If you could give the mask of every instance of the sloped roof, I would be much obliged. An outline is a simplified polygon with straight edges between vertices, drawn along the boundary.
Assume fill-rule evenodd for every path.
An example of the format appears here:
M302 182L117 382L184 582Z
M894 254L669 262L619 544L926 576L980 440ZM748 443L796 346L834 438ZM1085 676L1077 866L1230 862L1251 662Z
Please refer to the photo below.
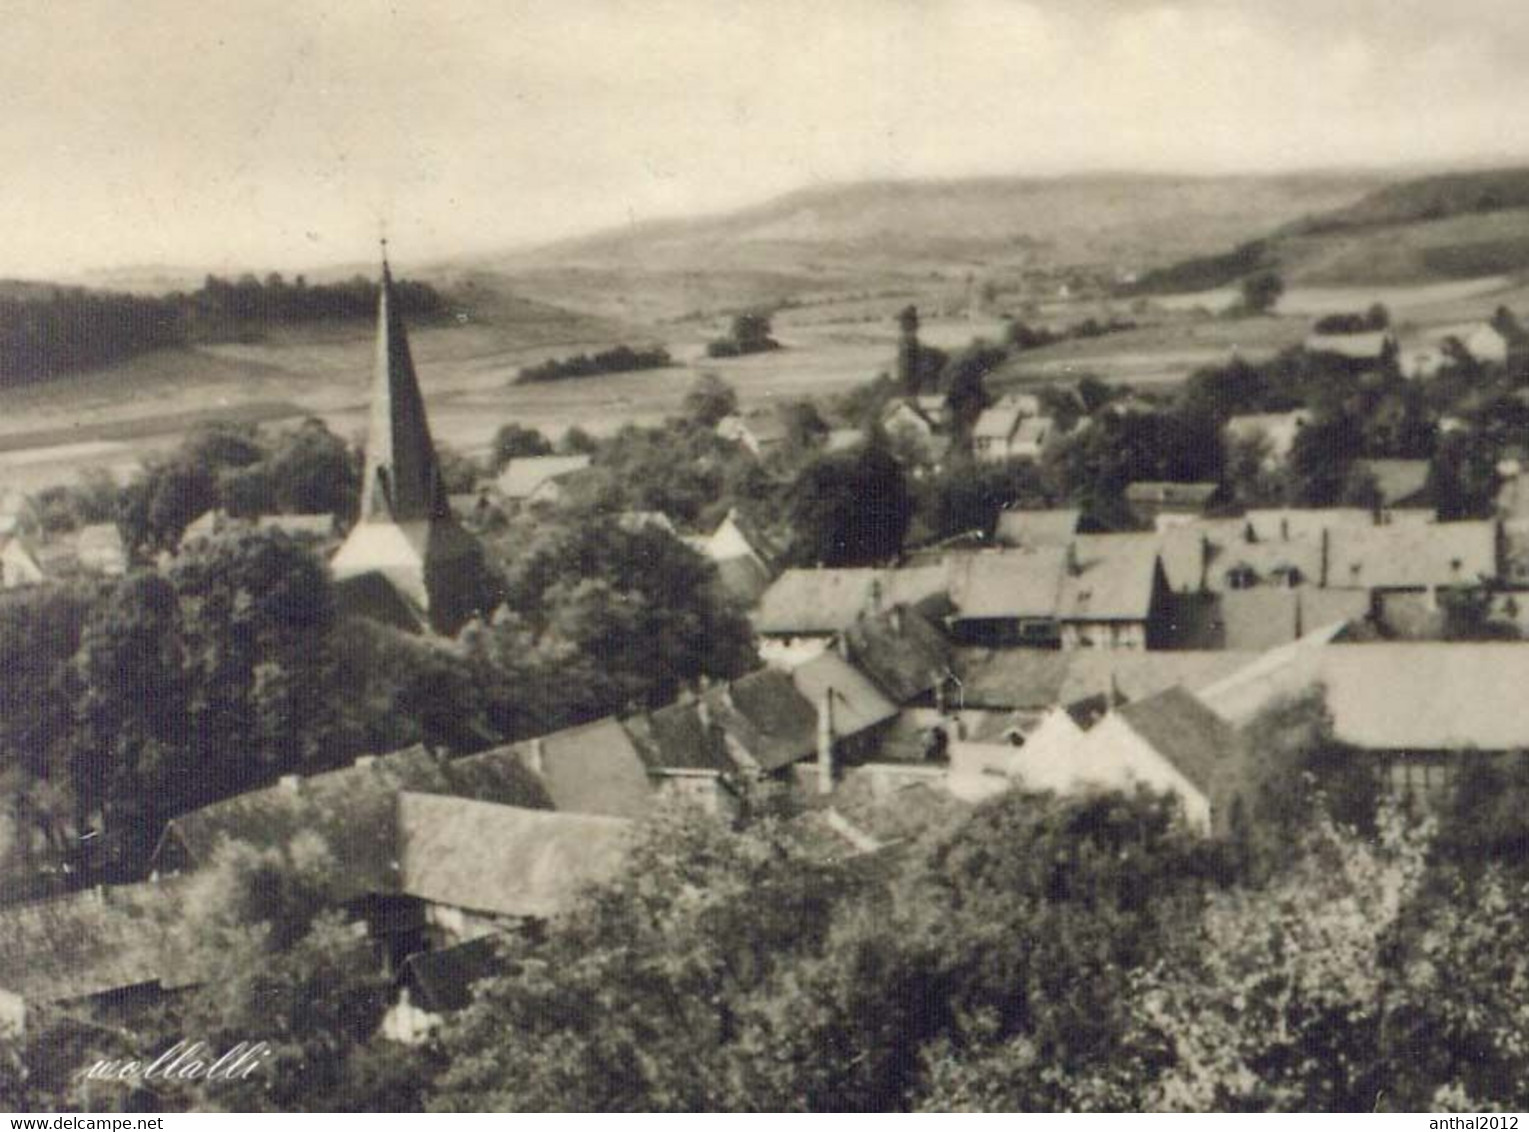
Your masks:
M1127 485L1124 495L1130 503L1147 503L1161 505L1202 506L1212 498L1220 488L1216 483L1185 483L1161 481L1138 481Z
M792 634L797 633L822 634L837 632L848 626L870 604L872 589L882 571L867 568L853 569L793 569L783 572L762 595L754 620L756 629L762 633Z
M995 541L1005 546L1034 548L1039 547L1065 547L1075 536L1081 512L1076 509L1058 509L1054 510L1006 510L999 515L995 530Z
M1225 720L1239 726L1247 722L1265 707L1277 700L1299 693L1319 680L1323 653L1343 629L1342 623L1320 626L1299 639L1268 651L1240 670L1197 691L1198 698Z
M187 972L176 972L174 934L184 919L185 882L177 877L162 881L89 890L29 903L0 906L0 987L35 1002L66 1001L144 984L183 985Z
M398 889L402 894L439 904L497 915L546 918L567 910L584 887L615 876L625 861L633 823L620 818L536 810L459 798L404 792L397 799L401 850Z
M1520 642L1468 643L1349 644L1323 650L1319 672L1338 739L1358 747L1373 750L1468 750L1497 751L1529 747L1529 713L1524 710L1525 689L1529 687L1529 644Z
M507 969L498 949L498 940L493 936L483 936L460 945L411 954L402 962L398 981L411 987L414 999L420 1007L431 1013L439 1014L463 1009L471 1003L473 986L479 981L502 973Z
M407 331L394 295L390 270L384 260L379 291L376 341L360 506L360 522L429 520L443 518L449 514L439 463L430 434L422 392L412 359Z
M763 669L742 678L725 687L711 690L703 696L714 720L760 769L769 772L813 755L816 750L817 713L813 704L801 694L790 675L773 669Z
M951 555L948 559L951 598L961 619L971 620L1055 617L1069 555L1065 547L1045 546L1031 549L1012 548Z
M763 594L753 620L759 633L788 635L837 633L851 625L862 613L899 604L917 606L938 597L949 589L947 570L942 565L884 570L869 568L819 569L788 569Z
M1116 713L1131 729L1203 792L1209 792L1234 756L1238 740L1234 729L1186 690L1177 686L1148 699L1119 708Z
M1250 528L1261 542L1276 542L1284 539L1319 538L1323 531L1339 527L1366 527L1375 525L1375 518L1372 512L1363 508L1256 508L1247 510L1242 521L1245 527Z
M256 529L266 531L280 531L294 538L327 538L334 534L334 523L333 516L328 514L274 514L257 517L254 522Z
M1348 588L1418 588L1432 586L1469 586L1498 576L1496 523L1490 520L1441 523L1392 523L1369 527L1335 528L1329 535L1327 586Z
M545 483L564 477L589 467L592 460L588 454L520 457L512 459L496 479L496 487L507 499L520 500L528 498Z
M904 607L880 615L862 617L844 631L844 639L853 663L870 677L887 696L899 704L915 699L933 689L950 667L951 648L944 634L916 610Z
M961 693L967 706L975 708L1041 710L1060 703L1062 690L1071 664L1081 653L1034 649L985 649L963 648L955 651L953 665L961 682Z
M471 795L486 800L538 808L548 805L548 795L534 778L523 770L500 765L491 770L465 759L443 764L421 746L306 778L290 778L269 787L241 794L180 816L168 823L165 837L179 842L196 862L205 864L225 838L259 847L288 845L299 835L318 834L334 859L332 897L343 900L396 889L397 835L393 802L400 791Z
M1014 435L1013 445L1018 448L1038 449L1045 442L1053 427L1054 421L1048 417L1030 417L1022 420Z
M1266 586L1242 590L1227 590L1219 595L1218 606L1225 648L1258 652L1284 645L1321 626L1363 620L1370 612L1369 593L1363 590L1329 590L1306 586L1292 589Z
M1113 535L1080 536L1074 543L1075 570L1064 573L1059 604L1059 617L1065 621L1141 621L1147 619L1151 610L1158 566L1158 541L1155 535Z
M1024 409L1017 405L1001 402L982 411L973 427L972 434L974 441L988 440L1007 442L1014 433L1025 414Z
M710 709L697 702L681 702L623 722L650 770L694 770L727 773L736 769L728 754L722 730L710 720Z
M561 812L639 818L651 808L653 795L643 758L630 736L615 718L607 718L522 742L513 746L522 762L537 772L555 809ZM462 761L485 760L482 754Z
M1324 534L1303 532L1288 539L1249 542L1245 538L1234 542L1212 544L1206 571L1205 586L1211 592L1220 592L1232 589L1233 576L1240 571L1250 571L1259 582L1284 584L1293 570L1301 581L1315 584L1321 581L1324 555Z
M1330 334L1312 333L1305 339L1304 346L1307 352L1332 354L1353 360L1378 360L1384 354L1391 337L1389 331L1380 331L1340 334Z
M1393 459L1362 459L1354 461L1354 471L1372 475L1379 490L1382 507L1391 507L1413 500L1423 494L1427 484L1430 463L1425 460Z
M416 634L424 633L428 627L427 619L417 605L389 578L375 569L334 579L334 591L337 613L342 617L352 617L375 621Z
M1079 650L1073 653L1055 702L1069 705L1115 691L1131 702L1147 699L1174 686L1180 686L1195 691L1240 671L1257 658L1258 652L1214 650L1160 651L1145 653L1117 650Z
M714 562L717 573L718 583L723 593L743 607L750 607L756 604L769 588L772 578L768 568L756 555L744 554Z
M836 736L852 735L897 717L898 707L885 696L871 680L834 651L826 651L792 669L791 677L798 691L817 710L827 695L832 694L833 724Z

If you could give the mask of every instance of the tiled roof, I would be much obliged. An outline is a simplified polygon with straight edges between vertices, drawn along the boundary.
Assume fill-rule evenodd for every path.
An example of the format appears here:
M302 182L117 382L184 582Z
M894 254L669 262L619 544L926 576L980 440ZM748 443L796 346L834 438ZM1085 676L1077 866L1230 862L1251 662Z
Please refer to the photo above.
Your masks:
M887 570L867 568L847 569L793 569L785 571L763 594L753 620L759 633L783 635L836 633L850 626L864 612L888 608L895 604L920 605L948 591L947 572L943 565Z
M1328 590L1307 586L1291 589L1266 586L1242 590L1227 590L1219 595L1218 606L1223 633L1222 643L1227 650L1264 651L1294 641L1305 633L1326 625L1363 620L1370 612L1369 593L1362 590Z
M1172 688L1149 699L1119 708L1117 713L1129 727L1203 792L1210 792L1235 755L1237 736L1231 727L1184 688Z
M517 500L528 498L544 484L590 467L591 460L588 455L518 457L512 459L500 474L496 482L498 490L508 499Z
M843 633L853 663L868 675L886 695L899 704L918 698L936 686L951 664L950 645L942 632L913 608L899 607L881 615L860 618Z
M1323 651L1318 679L1324 684L1337 738L1358 747L1376 750L1509 750L1529 747L1529 713L1524 710L1525 688L1529 688L1529 643L1449 643L1433 642L1409 644L1365 644L1332 647Z
M567 910L583 887L612 877L623 866L633 825L627 820L604 816L550 812L458 798L404 792L397 798L401 851L398 890L405 895L439 904L497 915L546 918Z
M1498 577L1496 523L1486 520L1443 523L1390 523L1366 528L1350 527L1333 529L1329 537L1327 586L1347 588L1419 588L1433 586L1468 586Z
M1043 547L1065 547L1075 536L1081 512L1076 509L1054 510L1008 510L1000 513L995 530L995 541L1005 546L1030 548Z
M1125 497L1129 502L1163 505L1202 506L1218 492L1219 485L1212 483L1185 483L1161 481L1137 481L1126 486Z
M1062 547L1047 546L1033 549L1004 549L953 555L949 558L951 598L961 619L972 620L1056 617L1064 577L1067 571L1068 551Z
M1070 661L1056 702L1067 705L1116 691L1130 702L1147 699L1175 685L1194 691L1239 672L1258 657L1256 652L1216 650L1160 651L1145 653L1116 650L1078 650L1068 654Z
M558 812L639 818L651 808L653 796L644 760L628 732L612 717L518 743L508 748L460 760L453 766L503 762L513 758L534 772L543 784L552 806Z
M1430 464L1425 460L1385 459L1363 459L1354 461L1354 472L1367 473L1373 477L1379 490L1381 505L1388 507L1414 500L1425 491Z
M1010 648L1002 649L966 649L956 649L953 665L961 682L961 692L967 707L1017 710L1022 709L1037 710L1046 709L1059 703L1071 662L1078 654L1050 650Z
M34 1002L66 1001L145 984L182 985L187 975L184 963L176 964L175 932L184 918L185 880L176 879L83 891L35 902L0 907L0 987Z
M651 770L699 770L726 773L737 769L728 755L723 731L710 718L710 709L698 702L685 702L670 705L646 715L626 720L625 725Z
M438 1014L464 1009L471 1002L473 986L478 981L505 972L506 966L500 957L498 941L495 936L484 936L456 946L412 954L405 959L399 972L399 981L409 986L418 1005L428 1012Z
M334 860L332 897L338 900L395 890L397 854L395 800L400 791L457 794L533 807L549 804L541 785L523 770L500 763L488 767L482 758L443 763L421 747L305 778L288 778L273 786L231 797L171 820L163 844L180 844L196 864L206 864L225 839L262 847L287 846L300 836L318 835Z
M1319 679L1323 653L1342 630L1342 624L1329 624L1315 629L1299 639L1264 653L1241 670L1198 690L1197 697L1225 720L1239 726L1247 722L1263 709L1278 700L1301 692Z
M1144 621L1150 615L1158 567L1158 543L1155 535L1114 535L1080 536L1074 543L1075 569L1064 574L1058 615L1065 621Z
M1006 443L1014 433L1025 414L1022 408L1014 405L1000 403L983 411L974 425L972 434L974 441L991 440Z
M793 669L790 675L799 693L817 710L826 696L832 693L833 722L836 735L853 735L897 717L898 709L868 678L834 651L826 651Z

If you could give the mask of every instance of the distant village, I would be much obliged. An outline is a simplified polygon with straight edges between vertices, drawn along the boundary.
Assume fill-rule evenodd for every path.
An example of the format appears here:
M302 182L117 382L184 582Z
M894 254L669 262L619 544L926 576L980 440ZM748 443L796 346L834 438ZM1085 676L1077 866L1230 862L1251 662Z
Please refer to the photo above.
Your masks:
M1277 703L1320 694L1337 740L1373 764L1391 792L1423 810L1445 798L1463 753L1529 750L1529 641L1529 435L1491 451L1489 514L1441 515L1435 464L1423 457L1359 456L1330 505L1251 504L1223 479L1132 479L1118 494L1126 510L1105 530L1087 500L999 499L990 525L953 532L915 529L883 561L837 566L787 562L780 521L734 505L707 531L659 510L622 510L610 523L681 541L713 566L717 583L748 619L762 665L734 679L698 679L669 701L455 757L420 744L311 774L287 773L168 820L142 876L0 905L0 1027L22 1034L33 1011L89 1003L125 1010L179 991L198 976L172 938L197 877L228 840L267 849L317 834L328 847L333 899L364 929L394 990L383 1033L417 1043L470 1001L472 982L497 969L492 937L532 932L623 866L634 827L667 805L728 826L777 811L815 829L830 857L875 857L888 841L855 815L936 796L974 804L1016 788L1067 795L1144 786L1175 796L1185 825L1203 836L1231 836L1246 819L1242 764L1247 726ZM511 456L491 478L449 490L386 269L357 521L343 533L327 513L239 517L213 507L188 522L161 566L186 549L250 531L276 532L325 558L344 617L376 620L449 650L461 628L496 616L475 600L479 534L497 521L554 513L594 470L588 451ZM890 385L879 399L871 429L828 423L813 440L822 453L849 455L868 443L887 445L917 483L962 460L980 471L1038 465L1093 425L1159 413L1162 398L1120 389L1099 403L1056 413L1057 393L1013 388L958 405L948 390ZM1303 353L1325 358L1362 390L1415 388L1451 368L1513 372L1529 358L1529 336L1507 312L1424 343L1400 343L1388 329L1314 330ZM64 576L122 577L137 568L115 522L89 523L63 537L39 538L37 501L11 490L0 505L0 586L22 592ZM1217 423L1226 444L1253 456L1249 477L1279 477L1319 420L1317 407L1231 413ZM781 412L732 406L711 426L715 437L761 463L794 439ZM1469 407L1431 412L1425 427L1441 436L1475 430Z

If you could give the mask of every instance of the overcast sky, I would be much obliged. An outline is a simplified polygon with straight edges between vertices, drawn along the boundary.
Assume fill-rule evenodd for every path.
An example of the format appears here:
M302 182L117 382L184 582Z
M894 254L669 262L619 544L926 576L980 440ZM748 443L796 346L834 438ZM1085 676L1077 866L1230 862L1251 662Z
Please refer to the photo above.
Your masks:
M1138 169L1203 172L1529 158L1529 5L1516 0L606 0L6 0L0 48L0 276L54 276L89 267L151 263L288 269L368 258L385 219L400 262L533 242L636 219L733 207L805 184L865 178Z

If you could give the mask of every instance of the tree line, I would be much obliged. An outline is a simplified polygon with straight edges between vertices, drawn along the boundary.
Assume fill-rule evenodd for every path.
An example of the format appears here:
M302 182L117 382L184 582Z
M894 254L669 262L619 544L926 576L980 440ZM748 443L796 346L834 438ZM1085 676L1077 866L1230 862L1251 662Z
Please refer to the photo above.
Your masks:
M361 276L334 284L309 284L302 275L289 283L278 273L261 280L250 274L231 281L209 274L199 290L156 297L62 288L45 297L0 297L0 387L47 380L65 374L114 364L145 352L197 342L227 340L268 326L374 317L379 285ZM422 319L440 318L446 311L446 299L429 284L401 279L395 283L395 296L405 314Z

